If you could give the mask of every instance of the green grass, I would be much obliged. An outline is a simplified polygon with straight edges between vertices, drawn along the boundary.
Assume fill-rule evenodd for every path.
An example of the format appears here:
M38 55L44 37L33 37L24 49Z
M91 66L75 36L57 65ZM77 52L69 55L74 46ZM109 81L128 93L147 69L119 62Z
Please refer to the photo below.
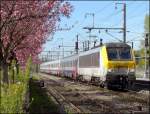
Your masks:
M30 105L29 110L30 114L36 113L41 114L54 114L58 113L58 108L53 102L49 96L47 94L45 89L40 87L39 84L38 80L37 80L33 78L34 79L30 81L30 100L32 100Z

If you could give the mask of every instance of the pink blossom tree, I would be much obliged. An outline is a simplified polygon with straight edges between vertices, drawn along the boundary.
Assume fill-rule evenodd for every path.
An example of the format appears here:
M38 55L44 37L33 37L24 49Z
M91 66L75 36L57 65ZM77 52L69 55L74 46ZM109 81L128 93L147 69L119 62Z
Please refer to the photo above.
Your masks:
M37 62L38 60L38 55L42 50L42 44L46 42L46 40L49 36L54 34L56 31L56 26L62 16L64 16L69 17L71 12L72 12L72 6L67 2L58 1L54 0L48 1L37 1L33 0L27 1L28 0L10 1L6 1L2 0L0 4L1 4L0 15L1 15L0 34L0 69L2 69L3 81L5 83L9 83L8 74L8 66L14 58L18 61L20 65L25 65L26 62L30 55L32 58L33 62Z

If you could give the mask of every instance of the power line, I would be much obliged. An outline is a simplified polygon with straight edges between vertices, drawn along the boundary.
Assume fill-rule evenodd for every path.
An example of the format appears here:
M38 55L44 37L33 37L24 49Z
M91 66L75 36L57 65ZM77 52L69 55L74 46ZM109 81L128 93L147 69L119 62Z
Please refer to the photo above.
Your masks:
M114 2L110 2L103 7L95 12L95 14L100 13L104 11L104 9L108 8L110 4L112 4Z
M110 36L119 41L121 42L123 41L118 38L107 32L105 33Z
M133 7L135 8L129 11L133 12L129 14L133 14L135 13L142 8L142 10L140 12L143 12L143 8L144 7L140 7L146 4L143 4L146 2L142 2L140 3L135 7ZM136 18L134 17L139 17L139 12L137 13L138 14L132 15L129 17L127 18L129 19ZM144 12L146 10L147 12L147 8L145 10L144 8Z
M139 16L141 12L142 13L146 11L148 11L146 6L146 8L144 8L140 6L144 5L146 4L141 4L143 5L139 4L134 10L134 11L131 11L132 13L129 14L133 14L133 12L135 12L136 9L136 13L138 10L138 13L135 14L128 17L128 19L131 19L129 20L136 18L137 17L141 17ZM142 11L141 9L142 8ZM139 10L140 9L140 12ZM143 11L143 9L144 9L144 10Z
M136 41L140 41L145 40L141 38L143 37L139 36L135 36L137 37L134 37L130 40L126 42Z
M86 18L85 19L85 15L83 19L81 22L77 24L72 25L72 28L75 28L81 26L81 24L83 24Z
M108 20L106 21L110 20L113 16L115 16L121 12L123 11L121 10L118 11L114 13L114 12L106 17L100 20L106 20L104 21Z
M140 32L136 32L132 31L134 32L130 31L129 32L129 33L138 34L144 35L146 33Z

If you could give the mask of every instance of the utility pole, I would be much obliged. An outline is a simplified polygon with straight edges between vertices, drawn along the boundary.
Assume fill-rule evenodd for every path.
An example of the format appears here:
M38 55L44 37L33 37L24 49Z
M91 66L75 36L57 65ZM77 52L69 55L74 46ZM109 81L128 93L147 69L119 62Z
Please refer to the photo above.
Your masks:
M59 48L62 47L62 58L64 58L64 52L73 52L71 51L64 51L64 47L75 47L73 46L64 46L63 39L64 38L60 38L62 41L61 45L59 45Z
M123 42L126 43L126 3L116 3L116 5L118 4L122 4L123 6ZM118 7L114 7L116 8Z
M124 3L116 3L115 5L119 4L123 4L123 27L114 28L110 27L93 27L95 26L91 27L85 27L82 29L88 29L90 33L92 29L93 30L95 29L102 30L100 29L109 30L123 30L123 42L126 43L126 4ZM115 8L117 8L116 6Z
M85 16L86 18L88 15L93 17L93 21L92 26L94 29L94 25L95 21L94 23L95 19L95 14L93 13L86 13ZM89 42L90 44L88 44L90 48L91 45L91 36L92 38L91 34L91 30L89 30Z
M63 38L61 38L62 42L62 58L64 58L64 49L63 42Z
M123 25L124 31L124 43L126 43L126 4L124 2L124 8L123 13L124 11L124 27Z
M79 47L78 44L79 40L78 42L78 34L76 35L77 41L75 42L75 46L76 54L78 54Z
M149 78L149 74L150 74L149 70L150 60L150 56L148 56L148 54L150 50L150 49L148 49L150 44L149 37L149 33L146 33L145 36L145 73L144 78Z

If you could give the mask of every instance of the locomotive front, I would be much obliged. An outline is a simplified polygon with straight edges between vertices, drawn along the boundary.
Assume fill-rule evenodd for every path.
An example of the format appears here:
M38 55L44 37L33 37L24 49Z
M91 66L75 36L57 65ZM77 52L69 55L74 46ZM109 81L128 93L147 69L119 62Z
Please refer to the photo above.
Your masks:
M132 86L135 79L135 63L134 56L132 48L128 45L123 43L112 43L114 44L110 44L106 45L107 54L108 60L107 72L106 79L108 88L109 87L116 86L122 89L129 88L127 87Z

